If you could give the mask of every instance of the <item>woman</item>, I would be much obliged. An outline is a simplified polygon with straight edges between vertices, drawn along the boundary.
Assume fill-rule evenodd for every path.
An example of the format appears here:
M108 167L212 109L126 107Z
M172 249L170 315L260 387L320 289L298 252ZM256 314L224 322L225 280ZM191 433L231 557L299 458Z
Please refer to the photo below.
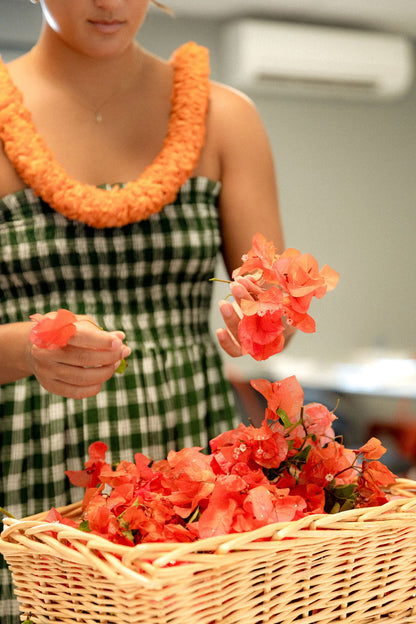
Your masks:
M135 39L146 17L150 0L40 0L44 24L34 49L0 70L0 130L4 148L0 155L0 395L2 446L2 506L18 518L80 499L80 492L70 490L63 471L81 469L90 443L98 439L108 443L114 460L131 458L137 450L157 459L166 455L168 449L193 445L207 446L209 438L236 424L233 402L208 325L210 300L217 253L221 249L229 272L241 264L241 255L250 248L253 234L261 230L281 250L283 245L271 148L257 112L249 99L222 85L209 82L207 50L187 43L167 62L145 51ZM66 347L52 351L35 347L29 340L32 313L52 314L62 307L77 314L76 332ZM236 337L237 317L231 302L220 303L226 327L217 331L219 345L233 357L242 354ZM17 621L7 573L3 570L2 588L4 604L2 624ZM129 364L123 376L113 374L124 357ZM232 291L237 301L245 293L243 284Z

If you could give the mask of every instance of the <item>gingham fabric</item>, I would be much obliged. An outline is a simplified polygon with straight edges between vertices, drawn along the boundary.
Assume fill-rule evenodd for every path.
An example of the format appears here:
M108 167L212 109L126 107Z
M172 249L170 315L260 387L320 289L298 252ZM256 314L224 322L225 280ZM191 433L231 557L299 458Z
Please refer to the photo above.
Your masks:
M125 375L114 375L96 397L80 400L66 399L47 393L33 377L0 387L1 474L0 505L18 518L79 500L83 494L82 489L70 487L64 471L82 469L89 444L96 440L106 441L111 450L107 461L131 460L137 450L155 459L164 458L169 450L195 445L206 447L209 439L228 428L236 426L232 391L222 375L221 361L209 332L209 312L212 284L208 279L214 275L220 243L217 203L220 184L200 177L191 179L181 188L175 201L147 220L116 229L95 229L56 213L30 190L19 191L0 200L0 323L26 321L33 312L43 313L63 307L80 314L89 313L104 329L123 329L132 350ZM18 620L7 570L3 569L1 583L3 603L0 607L1 624L16 624Z

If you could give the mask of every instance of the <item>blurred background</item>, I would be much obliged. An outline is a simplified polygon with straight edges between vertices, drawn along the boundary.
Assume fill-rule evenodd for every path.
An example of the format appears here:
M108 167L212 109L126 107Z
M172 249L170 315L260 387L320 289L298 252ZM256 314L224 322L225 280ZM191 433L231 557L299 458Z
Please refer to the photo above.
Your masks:
M263 119L273 147L286 245L314 255L320 265L328 264L341 274L337 289L310 308L317 325L316 334L297 334L286 351L260 364L247 357L238 360L224 359L245 417L263 406L250 391L249 379L263 377L275 381L295 373L305 390L305 401L320 401L332 410L339 399L337 428L348 446L359 445L374 433L388 446L386 461L394 471L414 477L416 458L416 287L414 249L416 230L416 1L408 0L166 0L175 17L152 8L138 37L143 46L166 59L178 45L191 39L210 48L213 79L231 84L244 91L254 100ZM40 28L40 8L26 0L0 0L0 52L5 62L31 48ZM215 303L229 292L225 284L216 284L212 314L213 329L222 323ZM217 277L223 277L223 267L219 262Z

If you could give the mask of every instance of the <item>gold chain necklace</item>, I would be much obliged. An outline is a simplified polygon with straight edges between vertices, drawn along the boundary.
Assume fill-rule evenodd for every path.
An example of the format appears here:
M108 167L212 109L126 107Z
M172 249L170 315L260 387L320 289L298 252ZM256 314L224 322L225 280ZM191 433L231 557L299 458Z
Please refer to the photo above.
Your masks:
M70 219L79 220L95 228L119 227L148 218L174 200L179 189L189 177L197 164L204 141L210 88L208 50L190 41L182 46L172 55L170 62L174 69L173 89L171 99L172 105L167 134L160 152L153 162L137 179L122 186L116 185L108 190L79 182L68 175L57 161L34 126L30 113L23 104L23 96L12 81L4 63L0 61L0 137L3 141L5 153L19 175L30 188L55 210Z
M103 115L102 111L106 104L110 102L114 96L118 95L119 93L120 92L115 92L103 101L98 108L93 107L88 105L83 102L82 105L86 108L87 108L93 112L95 119L96 123L102 123L103 119Z
M96 123L102 123L103 119L103 115L102 111L106 104L110 102L113 97L119 93L120 92L116 92L104 100L98 108L88 105L83 101L81 103L81 101L77 96L76 98L78 102L82 105L82 107L87 109L93 112L95 119Z
M86 98L81 99L78 95L71 93L71 96L84 108L89 110L93 112L95 119L96 123L102 123L103 119L103 110L108 103L116 96L120 96L126 93L129 89L118 89L105 98L98 107L92 106L86 103Z

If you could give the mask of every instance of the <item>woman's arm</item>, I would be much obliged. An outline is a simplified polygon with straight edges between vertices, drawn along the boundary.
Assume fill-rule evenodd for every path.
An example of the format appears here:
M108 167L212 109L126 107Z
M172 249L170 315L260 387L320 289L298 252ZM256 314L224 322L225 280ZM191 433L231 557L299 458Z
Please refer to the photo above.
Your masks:
M241 265L241 255L251 248L253 235L259 231L269 240L273 242L279 253L284 251L284 240L279 208L277 185L273 155L267 134L257 109L249 99L234 90L217 86L213 93L213 97L217 96L215 124L221 159L221 176L222 188L220 198L220 213L223 243L223 254L226 267L229 272Z
M29 335L34 323L32 322L24 322L20 323L15 323L0 325L0 385L11 382L30 376L32 373L29 362L29 348L31 343L29 341Z
M273 242L279 253L284 252L284 239L279 208L277 185L273 155L267 134L259 114L253 103L245 96L229 88L213 84L212 109L213 123L221 157L221 176L222 188L220 198L220 214L223 245L223 257L229 274L242 263L241 256L251 248L253 236L258 232L262 233L267 239ZM220 344L229 355L236 356L241 355L241 348L238 341L237 332L239 318L231 303L222 301L220 307L227 329L220 329L217 333ZM232 288L232 293L237 304L247 293L248 284L235 284ZM294 332L293 328L287 328L285 332L286 341Z

